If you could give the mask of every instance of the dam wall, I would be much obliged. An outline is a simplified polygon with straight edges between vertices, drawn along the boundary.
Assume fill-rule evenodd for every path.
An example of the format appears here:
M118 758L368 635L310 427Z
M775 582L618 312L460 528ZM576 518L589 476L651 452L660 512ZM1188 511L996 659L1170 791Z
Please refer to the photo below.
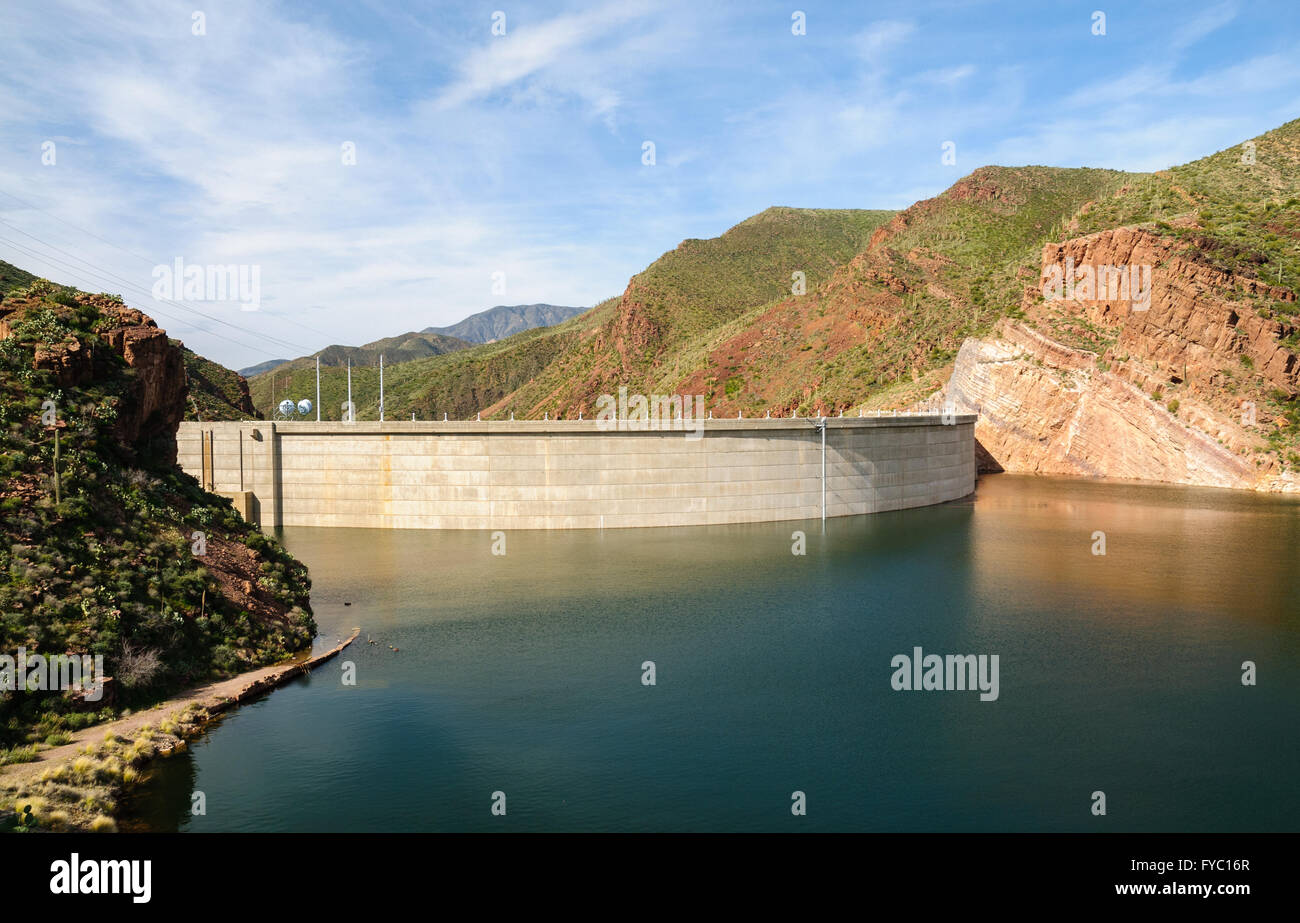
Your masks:
M826 418L824 438L816 419L706 420L699 431L624 431L592 421L372 422L182 422L178 432L178 464L210 490L230 496L249 519L261 525L452 529L527 529L677 526L820 518L846 516L936 504L969 495L975 485L974 415L914 415Z

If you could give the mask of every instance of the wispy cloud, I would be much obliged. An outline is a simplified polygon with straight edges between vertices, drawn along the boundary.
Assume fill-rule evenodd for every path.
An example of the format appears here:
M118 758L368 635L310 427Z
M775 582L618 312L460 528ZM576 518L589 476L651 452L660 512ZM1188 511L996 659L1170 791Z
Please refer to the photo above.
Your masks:
M1300 107L1299 24L1270 4L1194 3L1112 16L1106 37L1092 36L1087 15L1041 11L1036 1L970 8L925 0L883 17L852 5L809 10L806 35L792 33L789 10L682 0L510 5L504 36L492 35L492 9L445 2L417 8L388 0L297 6L235 0L207 9L206 35L193 35L191 11L164 0L127 0L107 7L84 0L13 0L0 6L0 33L10 36L0 77L0 218L33 237L0 227L0 258L87 288L121 291L201 352L238 367L284 351L284 342L303 350L452 322L498 302L592 303L621 291L630 276L685 237L711 236L774 203L832 207L904 207L986 162L1084 164L1146 170L1193 158L1257 134ZM152 266L179 256L196 263L248 262L262 266L264 312L252 315L222 304L199 307L243 328L241 336L147 298ZM939 162L945 141L956 144L958 166ZM657 145L656 165L641 162L644 141ZM40 161L46 140L57 147L57 165ZM491 290L495 272L506 273L506 295ZM343 143L355 145L355 166L342 160Z
M1175 28L1168 42L1170 48L1177 51L1182 51L1221 29L1236 19L1239 9L1237 2L1223 2L1202 11L1191 11L1191 16Z
M966 64L962 65L925 71L916 76L915 81L921 84L931 84L950 87L967 80L976 73L976 68L972 65Z
M433 102L436 111L455 108L519 85L531 78L548 78L521 89L516 98L538 97L546 92L570 93L586 101L597 114L606 114L618 105L618 94L591 81L597 76L590 67L574 66L597 43L618 41L620 32L655 9L644 0L618 0L589 11L561 16L541 22L511 25L508 19L504 21L505 34L484 36L482 44L463 58L455 81L438 93Z
M886 20L873 23L855 36L854 43L862 57L869 61L874 61L882 54L901 44L916 31L916 25L912 22L893 20Z

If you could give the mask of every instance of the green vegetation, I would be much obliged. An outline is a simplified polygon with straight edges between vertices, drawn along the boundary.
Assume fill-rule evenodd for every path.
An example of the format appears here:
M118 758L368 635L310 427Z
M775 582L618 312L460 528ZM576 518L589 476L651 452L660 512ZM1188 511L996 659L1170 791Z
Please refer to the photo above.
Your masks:
M83 830L93 832L115 832L118 826L112 816L117 812L122 796L146 777L145 765L152 759L170 757L187 750L187 740L197 737L209 719L207 712L197 705L192 704L174 712L160 727L142 726L130 739L107 733L101 743L83 746L76 756L17 783L4 784L4 801L0 803L0 816L13 809L17 832Z
M13 289L25 288L35 281L37 277L4 261L0 261L0 299Z
M1295 450L1300 449L1300 395L1291 395L1279 389L1274 389L1268 394L1265 404L1267 411L1272 415L1275 425L1268 433L1266 437L1269 447L1280 454L1287 463L1294 467L1300 467L1300 454Z
M476 413L522 385L541 372L569 343L582 318L575 318L555 327L531 329L499 342L385 368L386 416L390 419L408 419L413 411L422 420L441 419L446 412L450 419L473 419ZM267 415L283 398L315 400L315 364L286 370L286 366L253 378L250 382L254 405ZM377 367L352 367L352 394L359 419L377 419L379 391ZM321 368L321 419L342 420L342 406L347 397L347 371L343 368Z
M0 744L9 754L114 716L119 708L151 703L186 683L274 662L309 644L315 630L308 603L309 581L304 567L237 515L228 501L207 493L164 458L153 436L134 443L121 425L131 418L134 371L100 336L125 322L114 301L36 280L0 299L0 314L12 331L0 347L0 653L101 654L114 686L114 700L96 706L60 692L0 692ZM60 362L42 361L37 356L89 357L76 385L60 384ZM255 598L238 605L226 588L245 574L256 580ZM193 554L192 537L197 530L206 536L207 555Z
M583 308L536 304L532 305L499 306L483 311L447 328L429 328L375 341L359 347L331 346L309 356L291 360L273 360L248 369L256 405L268 415L279 401L293 394L295 400L314 395L315 359L319 356L323 379L330 381L322 384L323 419L337 419L346 391L346 364L350 359L355 379L362 369L377 369L381 354L389 373L395 366L419 359L433 358L472 348L477 344L492 344L529 330L555 325L585 312ZM354 400L359 408L369 408L372 400L377 408L377 371L361 374L364 384L354 383ZM444 399L439 400L440 414L461 407L461 401ZM479 355L494 355L499 351L489 348ZM339 374L330 370L336 367L345 370ZM409 405L418 408L419 401Z
M1024 292L1037 286L1043 244L1122 226L1140 225L1183 242L1189 255L1246 278L1287 290L1300 275L1300 121L1256 138L1256 164L1243 165L1238 147L1165 172L1146 174L1094 169L983 167L935 198L918 203L902 213L772 208L709 240L686 240L632 279L624 295L554 328L535 330L493 344L395 366L385 378L388 418L449 418L573 416L622 384L643 393L702 392L717 413L897 407L922 399L941 383L966 338L986 336L1001 318L1026 319ZM1103 371L1119 330L1079 316L1050 316L1045 331L1066 346L1095 353ZM251 382L256 405L265 412L285 397L314 397L311 369L301 371L265 375ZM1261 315L1283 321L1282 341L1300 345L1295 302L1263 285L1241 294ZM362 420L377 417L377 375L372 369L353 369L353 397ZM322 416L338 420L347 389L342 369L322 372ZM806 295L791 293L795 271L806 276Z
M828 280L838 267L864 248L874 230L894 215L887 211L771 208L731 228L720 237L707 240L688 239L632 279L629 288L649 325L661 327L664 346L692 338L754 307L791 295L795 272L802 272L809 293Z
M828 281L837 268L862 249L874 231L894 214L887 211L772 208L709 240L687 240L632 279L624 299L609 299L589 311L553 327L529 330L506 339L448 355L416 360L385 370L386 412L391 419L406 418L414 411L420 419L473 419L476 413L505 418L512 411L522 417L575 416L585 407L590 412L596 395L615 390L620 381L648 378L667 355L750 309L791 295L795 272L802 272L808 292ZM311 397L314 392L314 369L303 368L286 375L283 368L256 376L250 383L255 405L264 411L283 397ZM378 382L375 370L353 368L353 399L361 419L377 416ZM346 373L322 368L321 402L324 419L338 419L346 393Z
M564 324L450 355L409 362L387 376L387 414L396 418L453 419L575 416L621 385L643 393L702 392L714 414L809 413L909 406L930 396L942 384L966 339L987 336L1003 318L1026 323L1067 347L1094 354L1097 371L1142 374L1127 357L1112 355L1122 328L1113 318L1046 310L1035 295L1044 245L1120 227L1137 227L1173 240L1186 259L1231 273L1235 290L1221 294L1278 325L1276 336L1285 349L1300 350L1300 308L1293 297L1300 274L1300 120L1253 139L1254 162L1243 162L1244 144L1166 171L1147 173L1041 167L979 168L940 195L899 213L771 208L713 239L685 241L632 279L625 293ZM1219 368L1224 393L1201 395L1226 414L1243 389L1267 387L1251 356L1242 353L1239 366ZM266 411L284 397L312 397L311 376L294 374L252 382L257 405ZM377 375L354 369L354 398L361 419L377 417ZM337 420L346 391L342 370L322 376L324 418ZM791 292L791 274L806 273L806 294ZM1283 459L1298 446L1280 434ZM1267 418L1284 420L1282 407Z
M1036 279L1042 243L1059 235L1077 209L1122 187L1129 175L1105 170L1070 170L1030 167L979 169L937 198L918 203L900 216L876 245L841 267L824 286L806 297L765 303L662 356L650 389L668 389L738 377L749 383L745 389L705 390L709 401L726 401L720 412L810 412L905 406L924 398L940 384L966 337L985 335L1001 317L1021 315L1020 298L1026 282ZM1100 332L1081 330L1099 341ZM692 371L709 367L703 378Z
M189 403L186 414L186 420L203 420L207 421L251 419L261 418L255 410L250 400L246 382L235 372L205 358L184 347L180 342L173 339L172 343L182 350L189 386Z
M13 747L6 749L0 749L0 766L35 761L38 757L36 746L25 746Z
M317 357L324 375L327 369L345 369L350 360L355 375L358 368L377 369L381 353L387 368L419 359L439 356L470 348L472 344L454 337L428 332L409 332L401 335L382 339L359 347L332 345L310 355L275 364L264 372L255 375L254 380L273 377L285 377L296 372L309 371L314 378Z

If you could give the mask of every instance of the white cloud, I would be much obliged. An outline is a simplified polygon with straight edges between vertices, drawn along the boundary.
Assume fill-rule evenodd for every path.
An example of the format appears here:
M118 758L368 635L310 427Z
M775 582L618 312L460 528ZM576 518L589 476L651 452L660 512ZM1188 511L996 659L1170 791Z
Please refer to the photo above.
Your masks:
M915 79L917 83L938 85L951 87L968 79L976 73L976 68L971 64L962 65L925 71L917 75Z
M901 44L916 31L915 23L895 20L884 20L872 24L856 36L854 41L862 57L872 63L884 53Z
M485 34L483 45L465 57L460 65L458 80L437 95L433 103L436 110L452 109L483 98L532 77L550 72L552 89L574 94L586 100L597 114L604 114L617 105L617 93L589 82L596 75L574 65L593 42L617 39L615 33L651 10L650 4L636 0L618 0L589 12L560 16L543 23L511 27L507 18L507 33L500 36ZM523 96L538 94L538 87L524 90ZM565 77L588 78L572 80Z
M686 0L609 1L558 13L527 2L509 9L507 36L491 37L488 10L450 4L413 10L394 2L287 7L237 0L208 8L207 36L190 35L190 11L163 0L124 0L107 9L89 1L10 0L0 6L0 33L15 35L0 73L0 186L97 236L87 235L0 195L0 217L146 288L151 266L180 256L198 263L245 262L263 266L263 313L199 306L245 328L243 337L283 356L277 337L310 349L441 324L501 302L592 303L622 291L629 277L683 238L712 235L775 203L829 207L901 207L938 192L959 174L939 165L940 142L956 140L961 174L985 162L1083 164L1143 169L1191 159L1258 133L1266 117L1294 111L1300 66L1281 44L1254 47L1238 60L1217 51L1252 9L1226 4L1177 20L1168 40L1115 67L1081 66L1082 80L1062 80L1062 62L1014 32L974 46L922 7L904 19L873 21L846 7L811 16L808 36L792 37L787 14L761 16L742 3L715 5ZM207 322L171 320L177 309L138 302L205 355L238 367L266 357L200 332ZM111 291L112 284L47 263L40 272ZM58 140L58 167L40 166L40 143ZM639 163L644 139L657 142L658 166ZM491 272L508 271L507 295L491 293ZM357 166L340 162L343 141L356 143ZM0 256L24 266L28 259L0 242Z
M1234 2L1225 2L1193 15L1175 29L1168 42L1168 48L1181 51L1222 28L1235 20L1238 14L1238 4Z

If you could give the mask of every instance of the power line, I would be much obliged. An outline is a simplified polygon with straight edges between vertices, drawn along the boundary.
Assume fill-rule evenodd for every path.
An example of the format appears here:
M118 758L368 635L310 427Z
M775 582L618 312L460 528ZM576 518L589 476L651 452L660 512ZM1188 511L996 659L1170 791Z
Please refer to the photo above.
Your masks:
M72 265L47 254L5 238L0 238L4 242L37 259L59 266L75 274L89 277L99 281L95 283L109 287L122 286L126 290L138 297L172 305L200 316L210 321L216 322L242 333L250 333L257 336L256 332L224 321L171 299L158 299L142 287L70 254L31 235L25 235L84 264L88 269ZM158 309L150 308L154 313L171 318L180 324L190 324L206 334L262 352L267 355L273 354L218 333L192 321ZM290 349L300 349L300 346L282 341L276 342Z
M94 238L126 254L144 262L152 266L157 264L154 260L130 250L87 229L83 228L39 207L4 189L0 189L0 192L23 205L27 208L40 213L71 228ZM267 312L269 316L274 317L285 323L289 323L328 338L332 335L283 315Z
M0 224L13 229L27 237L88 267L102 278L112 279L115 283L131 287L138 292L146 292L144 288L86 260L0 219ZM301 345L256 332L208 314L179 300L157 298L149 291L146 297L153 300L169 303L209 320L242 332L250 333L291 350L302 350Z
M97 284L102 284L106 287L112 287L112 283L95 273L83 270L5 238L0 237L0 241L41 262L58 266L77 275L97 279ZM197 325L197 329L208 335L240 347L253 350L268 356L275 355L262 348ZM158 316L172 320L180 324L193 323L163 310L154 308L150 310Z
M27 208L45 215L50 218L96 239L124 253L151 265L156 265L154 260L128 249L89 230L72 223L19 197L6 190L0 189L0 192L20 203ZM329 338L328 333L293 320L283 315L266 312L270 315L283 321Z
M48 255L33 250L16 242L0 237L0 241L37 260L52 265L61 266L62 268L75 274L100 279L99 283L110 287L114 284L95 273L80 269ZM260 347L237 340L226 335L198 327L204 333L246 349L250 349L273 358L282 358ZM184 325L187 320L157 309L152 312L165 318L169 318Z

